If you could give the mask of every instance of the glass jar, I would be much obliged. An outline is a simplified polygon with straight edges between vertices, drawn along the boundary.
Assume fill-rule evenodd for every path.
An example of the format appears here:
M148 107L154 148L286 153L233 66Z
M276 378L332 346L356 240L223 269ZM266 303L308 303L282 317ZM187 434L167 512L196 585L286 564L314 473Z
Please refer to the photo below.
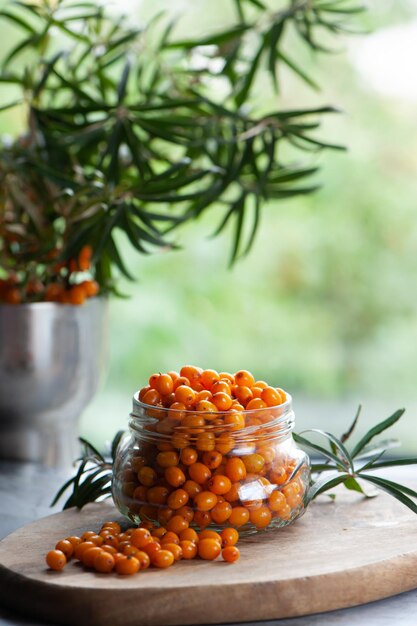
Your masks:
M287 394L286 402L278 406L249 411L243 411L231 419L230 414L218 412L215 416L193 411L182 411L145 405L134 396L128 434L122 439L117 452L113 470L113 499L121 513L135 523L147 520L175 531L190 527L221 529L226 526L235 526L241 532L287 526L304 513L305 495L310 479L309 457L296 446L291 434L294 426L294 416L291 397Z

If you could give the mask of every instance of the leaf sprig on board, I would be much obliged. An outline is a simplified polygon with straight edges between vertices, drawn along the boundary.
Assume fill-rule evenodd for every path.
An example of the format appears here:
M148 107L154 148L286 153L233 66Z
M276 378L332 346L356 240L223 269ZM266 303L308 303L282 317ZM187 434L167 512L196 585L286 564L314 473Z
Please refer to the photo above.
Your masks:
M315 455L319 455L326 460L319 462L314 461L311 468L313 473L314 479L307 496L307 504L319 495L328 491L341 484L350 490L356 491L367 497L374 497L365 491L364 487L366 483L386 492L417 513L417 505L411 498L417 498L417 491L371 472L391 467L417 464L417 457L397 458L382 458L388 450L401 444L395 439L373 440L380 434L397 423L404 413L404 409L399 409L386 419L372 427L363 436L349 451L345 444L349 440L357 425L361 410L360 406L349 430L339 438L328 432L317 429L309 430L299 434L294 434L295 441L303 447L307 448ZM308 432L316 434L327 439L328 448L320 445L302 435Z
M363 9L353 0L283 0L265 3L258 0L226 0L236 8L235 21L222 29L186 41L177 35L178 25L162 14L135 29L125 17L116 18L95 2L71 0L43 0L35 3L12 0L0 12L0 22L18 28L23 35L0 62L0 83L13 89L16 96L0 98L0 111L20 107L28 119L24 135L0 146L0 268L25 274L48 274L51 251L59 250L63 260L74 257L86 243L93 247L96 278L103 288L113 286L113 270L133 279L123 257L118 232L140 253L174 246L171 231L215 208L216 236L227 228L232 230L231 262L248 253L253 243L265 201L285 199L315 191L318 183L309 181L318 169L310 154L324 148L342 148L315 135L324 116L337 111L332 107L262 110L256 87L261 72L268 71L273 87L278 91L284 66L310 87L317 87L312 75L295 60L292 32L315 53L323 49L322 42L335 39L351 25L352 17ZM291 156L284 157L286 146L292 149ZM299 162L299 155L306 155L305 162Z
M339 438L331 433L316 429L305 431L299 434L293 434L295 441L301 446L309 449L314 454L314 460L311 466L312 480L306 496L306 506L318 496L332 490L337 486L343 484L347 489L357 491L367 498L374 497L376 493L368 494L362 486L363 481L386 492L417 514L417 505L412 498L417 499L417 492L408 487L370 472L391 467L417 464L417 457L393 457L382 459L386 451L401 444L394 438L373 441L377 436L397 423L404 413L404 409L398 410L389 417L373 426L349 451L345 445L355 430L361 411L360 406L349 429ZM75 506L81 508L88 503L111 497L112 467L115 459L117 447L125 431L119 431L112 441L110 458L106 458L84 439L80 439L83 449L81 457L77 461L79 465L76 474L62 486L54 498L52 505L56 503L70 487L72 491L62 508L67 509ZM324 447L305 437L306 431L327 438L328 447ZM324 460L316 459L317 455L321 456Z

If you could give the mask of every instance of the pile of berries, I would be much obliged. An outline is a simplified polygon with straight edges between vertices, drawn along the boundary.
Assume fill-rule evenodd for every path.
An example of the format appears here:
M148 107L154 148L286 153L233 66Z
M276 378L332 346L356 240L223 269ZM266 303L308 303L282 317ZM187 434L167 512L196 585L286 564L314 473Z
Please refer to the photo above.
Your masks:
M113 486L115 503L123 514L136 521L153 520L162 525L174 524L176 533L191 526L200 528L229 526L262 529L272 524L283 526L302 513L304 506L303 498L308 480L308 469L305 454L298 451L279 419L285 412L287 396L284 391L256 380L250 372L242 369L233 375L185 365L179 373L153 374L138 396L142 403L141 414L153 419L145 421L143 441L141 432L116 463Z
M93 531L86 531L81 537L71 536L58 541L54 550L49 551L46 556L46 563L52 570L62 570L69 560L73 558L85 566L100 573L110 573L114 571L120 575L132 575L151 566L163 569L169 567L181 559L190 560L198 557L205 560L215 560L221 553L224 561L231 563L236 561L241 556L236 545L239 538L238 532L232 528L226 528L220 533L208 529L198 533L189 527L177 533L170 529L172 525L156 528L151 523L143 523L138 527L129 528L123 531L117 522L112 521L104 523L98 534Z
M57 302L64 304L81 305L88 298L95 296L99 293L99 285L94 279L79 280L80 273L89 271L91 266L92 251L91 247L86 245L81 250L77 259L71 259L66 262L55 262L50 266L51 276L45 280L32 276L19 277L15 274L11 274L5 279L0 279L0 303L11 304L19 304L23 302L38 302L42 301ZM58 250L53 250L50 261L59 254Z

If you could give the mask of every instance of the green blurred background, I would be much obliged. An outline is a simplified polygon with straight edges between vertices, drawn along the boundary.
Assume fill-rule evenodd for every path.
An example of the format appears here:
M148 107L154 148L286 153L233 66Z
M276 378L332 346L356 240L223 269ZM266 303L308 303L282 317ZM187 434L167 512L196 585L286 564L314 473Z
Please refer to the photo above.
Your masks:
M126 244L124 252L138 283L122 283L121 288L130 298L111 302L110 357L102 387L82 417L82 434L101 446L126 424L133 392L145 383L151 372L178 368L185 363L227 370L250 369L259 377L290 390L294 397L298 428L321 427L340 434L348 426L360 401L364 405L362 429L403 405L409 409L396 433L404 439L403 450L417 449L416 411L417 407L417 78L414 67L417 54L417 1L369 0L367 16L359 23L363 33L338 42L338 54L312 57L301 47L293 51L315 76L322 88L319 93L310 92L298 79L283 72L278 103L280 107L336 104L345 112L327 120L321 136L348 147L348 153L326 152L312 158L323 167L319 177L323 188L313 196L271 203L264 209L262 223L252 253L231 270L227 269L231 238L209 239L219 218L215 206L206 217L175 236L183 249L139 258ZM175 0L175 13L185 15L178 28L196 34L230 20L224 0ZM0 133L10 132L19 127L21 112L16 110L0 115ZM149 16L151 2L131 0L122 7L138 19ZM261 78L253 96L267 108L275 98ZM2 24L0 53L17 34ZM159 0L156 9L173 7L171 2Z

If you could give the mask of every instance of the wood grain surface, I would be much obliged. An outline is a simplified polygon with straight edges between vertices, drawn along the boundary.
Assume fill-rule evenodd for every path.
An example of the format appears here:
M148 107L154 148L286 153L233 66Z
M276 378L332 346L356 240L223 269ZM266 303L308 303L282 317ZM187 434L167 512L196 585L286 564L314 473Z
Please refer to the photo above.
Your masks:
M51 572L45 567L44 556L58 539L90 529L98 529L104 520L120 518L111 504L88 505L82 512L72 510L47 517L15 531L0 543L0 602L12 609L36 618L74 626L160 626L221 623L273 619L314 613L361 604L417 587L417 518L397 502L383 494L370 501L364 501L359 496L339 491L336 503L324 499L310 506L304 517L290 527L243 538L240 543L241 559L236 563L193 561L181 561L168 570L152 569L127 578L84 571L78 564L71 563L61 572Z

